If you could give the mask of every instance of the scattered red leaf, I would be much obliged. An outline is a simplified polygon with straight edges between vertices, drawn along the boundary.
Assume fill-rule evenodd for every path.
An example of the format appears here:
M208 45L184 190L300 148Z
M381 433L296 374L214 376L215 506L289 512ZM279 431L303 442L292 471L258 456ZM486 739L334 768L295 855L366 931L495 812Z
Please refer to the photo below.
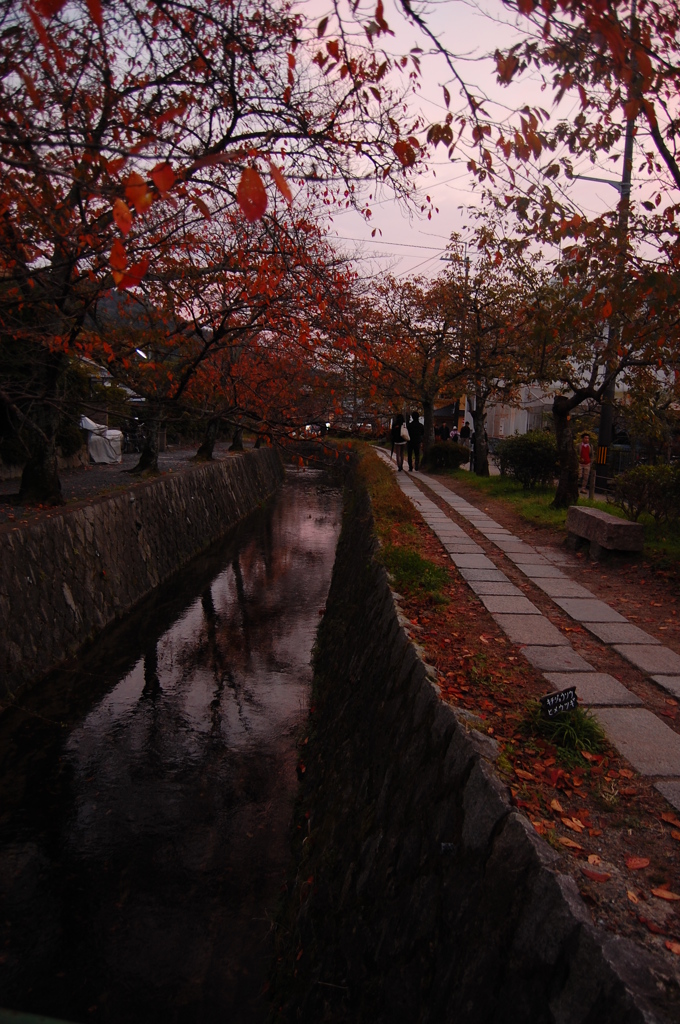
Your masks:
M246 220L252 223L262 218L266 210L267 204L267 197L265 187L259 174L253 167L248 167L243 170L237 190L237 201Z
M600 872L588 867L582 866L581 871L585 877L594 882L603 883L611 879L611 874L607 872Z
M626 858L625 864L629 870L640 870L649 866L650 862L649 858L631 856Z
M674 893L669 890L663 888L651 889L652 894L658 898L668 901L680 901L680 896Z

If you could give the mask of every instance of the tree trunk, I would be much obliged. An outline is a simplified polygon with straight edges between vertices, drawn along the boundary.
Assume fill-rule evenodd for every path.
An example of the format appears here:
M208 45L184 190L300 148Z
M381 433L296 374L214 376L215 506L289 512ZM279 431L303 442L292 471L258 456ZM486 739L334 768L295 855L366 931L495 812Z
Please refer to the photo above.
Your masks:
M234 430L232 443L228 450L241 452L244 450L242 437L243 431L241 426L237 426Z
M42 401L35 406L30 417L24 417L24 427L28 433L28 445L31 455L23 470L20 488L19 501L26 504L41 503L56 505L64 503L58 471L56 445L56 438L60 417L60 383L65 367L64 357L59 353L39 358L39 380L42 390Z
M63 504L64 501L58 471L55 436L53 436L46 441L42 441L32 457L26 464L23 469L20 487L19 502L23 504L41 503L55 505Z
M128 471L132 474L140 474L144 473L153 474L159 472L158 462L159 446L160 419L154 416L146 421L145 440L138 464L132 469Z
M434 402L430 399L423 399L424 421L423 446L423 458L425 458L431 446L435 442L434 429Z
M474 471L477 476L489 477L488 450L488 442L486 438L485 425L485 410L486 398L477 392L475 399L475 408L473 414L474 431L475 435L474 450Z
M213 452L217 437L220 421L220 417L212 417L208 422L202 442L196 454L193 458L197 461L213 461Z
M571 406L569 400L564 396L557 395L554 400L552 411L555 425L558 457L560 468L560 473L557 489L552 507L565 508L578 503L578 457L574 444L570 418Z

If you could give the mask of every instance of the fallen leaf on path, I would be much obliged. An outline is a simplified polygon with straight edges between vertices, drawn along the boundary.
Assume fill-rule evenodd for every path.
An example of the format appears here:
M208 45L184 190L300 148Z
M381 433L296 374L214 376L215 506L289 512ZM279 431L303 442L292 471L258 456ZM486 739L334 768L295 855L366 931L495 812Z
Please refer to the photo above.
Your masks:
M579 833L583 832L583 826L580 822L575 819L570 819L562 816L561 820L564 825L570 829Z
M551 809L555 811L560 814L564 814L564 810L561 805L557 799L553 799L550 805Z
M672 831L671 833L671 837L676 840L680 841L680 831Z
M626 858L625 864L629 870L639 870L648 867L650 863L650 859L642 857L631 856Z
M582 866L581 871L583 875L594 882L603 883L607 881L611 878L611 874L606 872L599 872L587 867Z
M652 889L652 894L658 898L663 899L669 901L680 901L680 896L674 893L669 890L661 888Z
M665 812L661 814L661 820L670 824L674 825L675 827L680 829L680 821L673 813Z
M649 931L655 934L661 935L665 935L666 933L665 929L661 926L650 920L641 916L638 918L639 922L647 927Z
M561 844L571 849L582 851L583 847L578 844L574 841L567 837L558 837Z
M675 941L671 940L667 940L665 943L666 948L670 951L676 955L680 956L680 942Z
M527 780L534 780L535 777L530 773L520 768L514 770L516 774L520 779Z
M628 889L627 894L627 896L630 901L634 904L638 904L639 900L636 894Z
M634 773L632 771L625 769L620 769L619 774L623 777L627 779L630 779L634 777Z
M601 862L601 858L596 854L590 854L587 859L589 864L594 866L598 866Z

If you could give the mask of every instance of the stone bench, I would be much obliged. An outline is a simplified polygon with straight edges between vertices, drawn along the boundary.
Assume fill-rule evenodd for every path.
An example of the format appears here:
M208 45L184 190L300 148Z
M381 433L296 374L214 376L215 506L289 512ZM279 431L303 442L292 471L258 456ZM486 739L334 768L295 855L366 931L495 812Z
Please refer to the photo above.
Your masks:
M567 513L567 522L568 538L572 546L576 547L581 540L588 540L590 544L590 554L597 559L604 550L632 552L642 551L644 544L644 527L640 524L624 520L601 510L576 506L570 506Z

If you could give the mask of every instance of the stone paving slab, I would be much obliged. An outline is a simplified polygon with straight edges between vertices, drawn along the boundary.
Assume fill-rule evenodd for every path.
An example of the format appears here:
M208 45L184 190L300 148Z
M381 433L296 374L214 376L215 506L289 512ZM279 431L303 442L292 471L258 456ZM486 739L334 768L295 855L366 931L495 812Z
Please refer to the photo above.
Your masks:
M476 569L460 568L461 577L469 581L499 582L510 583L509 579L501 570L495 569Z
M592 593L584 587L560 572L559 576L552 578L548 577L534 580L535 584L550 597L555 598L559 597L564 598L589 598L594 599Z
M527 547L519 551L510 551L506 552L508 558L516 564L524 566L547 566L551 563L541 555Z
M569 646L556 646L552 647L527 645L522 648L522 653L536 668L545 672L565 672L574 673L594 671L593 666Z
M651 675L672 675L680 673L680 656L666 647L659 645L615 645L614 649L627 660L643 671Z
M559 691L575 684L579 700L588 705L638 705L644 703L637 695L627 689L616 679L607 673L591 672L583 672L576 675L572 673L546 673L545 679Z
M655 784L655 787L676 810L680 811L680 782L673 780L661 781Z
M680 675L655 675L651 677L655 682L668 692L680 698Z
M564 574L555 566L549 564L541 565L528 564L520 562L513 558L512 560L523 573L532 581L545 578L558 579Z
M487 610L493 614L528 615L534 616L541 615L540 610L528 600L525 596L520 594L520 596L484 595L480 595L481 599Z
M655 638L630 622L591 622L587 621L582 624L592 633L607 644L656 645L660 642Z
M495 564L484 554L463 554L450 556L458 568L472 568L492 570L496 568Z
M443 545L449 554L484 554L483 550L480 546L473 543L464 543L457 540L445 540L440 538Z
M494 540L495 545L503 551L516 553L537 554L534 548L519 540L511 537Z
M680 776L680 736L647 709L611 708L597 709L594 713L603 726L609 739L630 762L637 771L646 776Z
M493 618L513 643L547 646L568 645L568 640L550 621L543 616L537 617L532 614L493 614Z
M474 580L469 580L468 583L472 590L479 596L485 595L510 596L520 597L524 596L520 589L510 582L493 582Z
M607 623L611 622L626 623L626 619L603 601L593 598L588 599L582 598L560 598L555 598L555 603L571 617L582 623Z

